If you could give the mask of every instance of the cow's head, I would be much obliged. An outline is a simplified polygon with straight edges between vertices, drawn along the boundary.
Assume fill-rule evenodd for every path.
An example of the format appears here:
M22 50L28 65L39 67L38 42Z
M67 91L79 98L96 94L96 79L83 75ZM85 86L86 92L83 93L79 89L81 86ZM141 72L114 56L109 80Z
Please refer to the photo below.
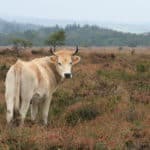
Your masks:
M80 58L81 57L77 56L76 55L78 51L78 47L77 45L75 52L68 51L66 50L62 50L57 52L53 52L53 51L51 48L50 51L52 55L51 57L50 55L50 62L54 64L55 64L56 68L58 72L62 78L72 78L72 66L76 64L80 61Z

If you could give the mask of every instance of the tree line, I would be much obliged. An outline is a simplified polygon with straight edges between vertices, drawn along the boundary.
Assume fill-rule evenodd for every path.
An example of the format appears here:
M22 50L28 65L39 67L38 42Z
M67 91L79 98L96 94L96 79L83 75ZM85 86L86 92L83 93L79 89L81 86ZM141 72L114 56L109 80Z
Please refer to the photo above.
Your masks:
M33 29L33 25L31 29L24 30L26 29L15 31L10 29L14 27L10 25L9 26L9 33L1 32L0 35L0 45L11 45L15 43L13 39L20 39L19 43L23 45L23 47L34 45L34 46L38 46L53 45L55 48L55 45L64 44L70 46L74 45L87 46L139 46L150 46L150 34L138 34L124 33L108 29L97 27L99 26L94 26L86 25L82 26L75 24L71 25L67 25L67 26L63 28L57 25L53 27L41 27ZM62 34L62 37L57 35L57 31L60 34Z

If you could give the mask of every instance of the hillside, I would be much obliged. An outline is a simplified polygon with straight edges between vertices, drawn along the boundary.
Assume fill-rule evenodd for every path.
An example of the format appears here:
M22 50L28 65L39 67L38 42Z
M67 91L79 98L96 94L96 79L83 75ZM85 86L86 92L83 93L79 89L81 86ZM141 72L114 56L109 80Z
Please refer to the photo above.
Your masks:
M95 26L86 25L82 26L74 24L72 25L68 25L63 28L64 29L64 30L66 34L66 45L73 45L77 44L83 46L128 46L134 44L134 45L143 46L150 46L150 35L148 34L138 34L124 33L116 31ZM3 20L0 20L0 45L8 45L12 44L12 39L17 37L18 38L23 38L32 41L35 46L44 46L45 41L48 36L52 33L61 29L62 29L62 27L58 26L58 25L51 27L44 27L36 25L26 24L22 24L11 22L7 22Z

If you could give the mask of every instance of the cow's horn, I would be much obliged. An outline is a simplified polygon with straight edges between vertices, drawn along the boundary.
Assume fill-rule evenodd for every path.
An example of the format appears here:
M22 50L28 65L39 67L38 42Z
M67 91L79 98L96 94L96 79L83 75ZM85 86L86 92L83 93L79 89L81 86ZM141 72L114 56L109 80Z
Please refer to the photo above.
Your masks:
M52 55L56 55L55 54L52 48L49 49L51 50L49 50Z
M75 55L77 54L79 50L78 46L77 44L75 52L72 54Z

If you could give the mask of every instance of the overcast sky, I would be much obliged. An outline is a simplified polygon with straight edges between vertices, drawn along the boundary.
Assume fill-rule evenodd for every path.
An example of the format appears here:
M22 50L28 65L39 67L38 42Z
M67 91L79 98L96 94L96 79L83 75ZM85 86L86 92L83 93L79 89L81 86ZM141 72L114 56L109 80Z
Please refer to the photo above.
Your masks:
M15 16L22 16L43 18L56 19L67 19L85 21L83 20L90 21L111 21L116 22L137 23L150 22L150 0L0 0L0 16L4 15Z

